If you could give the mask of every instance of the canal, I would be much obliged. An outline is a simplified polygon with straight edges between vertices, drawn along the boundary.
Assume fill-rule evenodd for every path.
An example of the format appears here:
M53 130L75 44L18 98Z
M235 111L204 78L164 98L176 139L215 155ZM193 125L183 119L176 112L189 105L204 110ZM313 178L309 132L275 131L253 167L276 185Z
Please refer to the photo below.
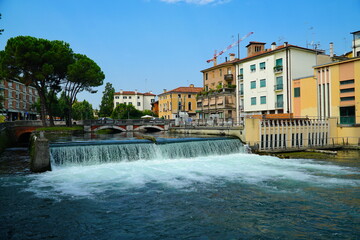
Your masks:
M123 159L115 159L114 155L109 155L109 161L99 163L93 159L86 162L70 162L65 159L54 164L53 171L39 174L30 174L28 165L29 159L25 148L17 148L7 149L0 157L0 239L7 239L357 239L360 233L360 158L359 151L339 151L336 156L324 155L316 159L309 159L299 156L293 159L281 159L274 156L264 156L248 153L246 147L234 147L237 139L219 140L182 143L174 143L171 147L173 155L167 155L161 149L135 160ZM132 140L141 139L141 135L97 134L82 136L55 136L53 142L75 141ZM153 134L157 138L170 138L199 137L195 136L167 135ZM203 153L204 144L213 149L210 153ZM195 153L190 157L181 155L189 151Z

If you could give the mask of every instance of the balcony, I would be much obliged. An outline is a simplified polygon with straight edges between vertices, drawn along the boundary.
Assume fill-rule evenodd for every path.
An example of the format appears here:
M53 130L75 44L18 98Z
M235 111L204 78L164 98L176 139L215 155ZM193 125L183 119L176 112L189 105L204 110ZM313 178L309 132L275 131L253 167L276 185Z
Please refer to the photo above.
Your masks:
M274 90L277 91L282 91L283 89L283 84L281 83L282 84L278 84L274 85Z
M239 74L238 76L238 80L243 80L243 74Z
M275 66L274 69L274 73L281 73L283 70L283 66L282 65L280 66Z
M233 81L233 74L226 74L225 76L224 74L224 79L225 81L229 81L229 82Z
M244 95L244 90L241 89L239 92L239 95L242 96Z
M282 101L279 101L275 102L275 108L279 109L277 108L283 108L284 106L284 102Z

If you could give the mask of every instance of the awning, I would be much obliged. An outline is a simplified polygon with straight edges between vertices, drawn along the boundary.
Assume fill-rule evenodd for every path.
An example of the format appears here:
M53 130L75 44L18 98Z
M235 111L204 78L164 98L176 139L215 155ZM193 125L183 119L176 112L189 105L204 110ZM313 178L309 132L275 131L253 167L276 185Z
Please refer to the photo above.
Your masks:
M208 99L207 99L203 101L203 106L208 106L209 104Z
M211 99L210 101L210 105L215 105L215 99Z
M219 98L217 102L218 106L219 105L223 104L223 98Z

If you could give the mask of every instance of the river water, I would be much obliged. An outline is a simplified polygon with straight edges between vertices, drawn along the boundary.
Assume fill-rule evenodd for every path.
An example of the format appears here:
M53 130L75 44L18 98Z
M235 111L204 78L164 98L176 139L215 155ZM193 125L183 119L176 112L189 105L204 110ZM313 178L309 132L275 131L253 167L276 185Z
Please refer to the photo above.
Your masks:
M338 157L318 160L312 159L281 159L271 156L263 156L247 153L244 147L234 149L233 145L236 140L215 140L217 146L226 144L230 147L209 147L218 150L207 153L202 152L200 145L214 143L202 142L191 142L187 145L176 143L173 147L185 150L169 155L164 154L167 150L156 149L151 151L156 153L133 159L113 159L117 156L109 154L108 161L96 162L96 157L90 158L98 151L114 153L114 149L91 147L90 155L84 155L83 160L68 161L60 154L62 161L53 162L53 171L39 174L32 174L27 170L28 158L21 149L8 149L0 158L0 239L358 239L360 234L360 156L358 151L343 151L338 153ZM199 149L191 156L182 155L194 149Z

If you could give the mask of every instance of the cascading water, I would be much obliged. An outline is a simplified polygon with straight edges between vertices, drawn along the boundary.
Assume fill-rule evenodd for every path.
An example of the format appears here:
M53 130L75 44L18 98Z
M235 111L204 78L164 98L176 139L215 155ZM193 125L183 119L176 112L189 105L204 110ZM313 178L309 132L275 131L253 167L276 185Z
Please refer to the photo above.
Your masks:
M96 142L65 144L58 143L53 145L50 149L52 160L52 164L59 165L89 165L112 162L143 160L160 159L190 158L202 156L219 155L247 152L246 147L237 139L227 139L223 138L211 139L193 139L184 139L172 140L160 139L157 144L144 140L124 141Z

